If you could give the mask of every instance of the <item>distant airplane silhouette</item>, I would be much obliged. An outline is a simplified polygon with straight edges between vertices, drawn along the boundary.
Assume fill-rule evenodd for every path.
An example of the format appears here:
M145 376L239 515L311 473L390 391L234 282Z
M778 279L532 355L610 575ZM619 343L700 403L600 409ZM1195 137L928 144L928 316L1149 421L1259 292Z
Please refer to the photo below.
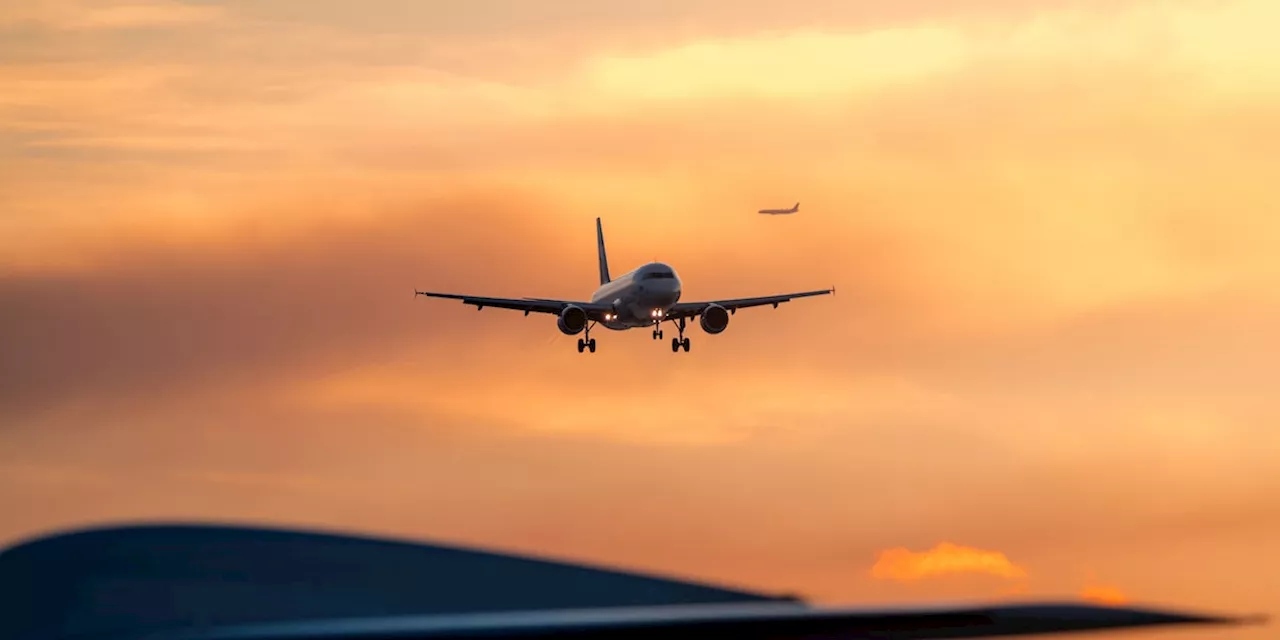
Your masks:
M57 640L106 637L116 640L401 640L483 638L491 640L576 640L686 638L765 640L805 638L904 640L994 637L1171 625L1248 624L1264 619L1093 605L1078 602L894 607L870 609L816 607L798 599L563 562L465 548L295 530L185 524L162 524L89 529L53 534L0 551L0 592L4 592L3 636L19 640Z
M786 209L762 209L758 211L759 214L776 215L792 214L798 211L800 203L798 201L793 207Z

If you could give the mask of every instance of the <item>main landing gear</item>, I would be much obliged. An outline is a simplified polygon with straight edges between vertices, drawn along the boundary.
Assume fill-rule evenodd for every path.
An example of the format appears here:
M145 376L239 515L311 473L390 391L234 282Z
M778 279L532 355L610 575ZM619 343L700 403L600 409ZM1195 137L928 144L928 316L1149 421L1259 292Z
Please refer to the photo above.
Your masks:
M680 336L672 339L672 349L673 353L678 351L683 348L684 352L688 352L690 348L690 340L683 335L686 324L685 318L681 317L678 321L674 321L677 325ZM657 330L655 338L660 337L660 331Z
M585 349L592 353L596 352L596 341L589 336L590 329L594 323L586 325L585 332L585 338L579 338L577 342L577 348L579 353L582 353Z

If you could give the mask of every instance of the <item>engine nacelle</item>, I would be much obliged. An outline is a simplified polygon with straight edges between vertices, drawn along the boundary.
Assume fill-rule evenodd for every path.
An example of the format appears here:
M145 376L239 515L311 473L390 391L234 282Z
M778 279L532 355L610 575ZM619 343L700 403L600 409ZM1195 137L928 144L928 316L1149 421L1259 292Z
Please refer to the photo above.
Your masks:
M702 311L699 319L702 330L709 334L717 334L725 330L729 321L729 313L724 307L715 304L711 304Z
M557 319L557 325L560 331L567 335L574 335L583 331L587 325L588 319L587 313L581 308L573 305L569 305L562 310Z

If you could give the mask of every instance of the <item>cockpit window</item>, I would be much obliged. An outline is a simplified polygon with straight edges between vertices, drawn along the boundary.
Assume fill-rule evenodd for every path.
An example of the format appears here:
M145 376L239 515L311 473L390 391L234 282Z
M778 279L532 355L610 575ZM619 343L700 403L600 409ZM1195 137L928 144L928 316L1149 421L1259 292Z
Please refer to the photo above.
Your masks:
M672 279L675 277L673 272L650 272L646 274L641 278L645 280L652 279Z

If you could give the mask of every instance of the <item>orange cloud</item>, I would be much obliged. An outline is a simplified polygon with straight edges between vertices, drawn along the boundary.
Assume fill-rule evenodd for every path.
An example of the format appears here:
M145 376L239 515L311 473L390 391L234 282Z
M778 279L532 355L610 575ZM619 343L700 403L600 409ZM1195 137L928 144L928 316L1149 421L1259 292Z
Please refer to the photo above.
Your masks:
M1080 597L1086 600L1102 604L1115 605L1123 604L1128 601L1127 596L1121 592L1118 588L1110 586L1098 586L1087 586L1080 592Z
M904 547L893 548L881 552L878 560L871 570L872 578L909 582L922 579L962 573L991 575L1009 579L1025 578L1028 574L1025 570L1008 559L1003 553L978 549L949 543L940 543L932 549L920 552L913 552Z
M50 2L34 3L30 6L21 6L0 10L0 26L25 23L47 28L74 30L111 30L168 27L193 24L205 24L215 22L223 16L222 8L213 6L198 6L170 0L137 0L126 3L86 3L73 0L55 0Z

